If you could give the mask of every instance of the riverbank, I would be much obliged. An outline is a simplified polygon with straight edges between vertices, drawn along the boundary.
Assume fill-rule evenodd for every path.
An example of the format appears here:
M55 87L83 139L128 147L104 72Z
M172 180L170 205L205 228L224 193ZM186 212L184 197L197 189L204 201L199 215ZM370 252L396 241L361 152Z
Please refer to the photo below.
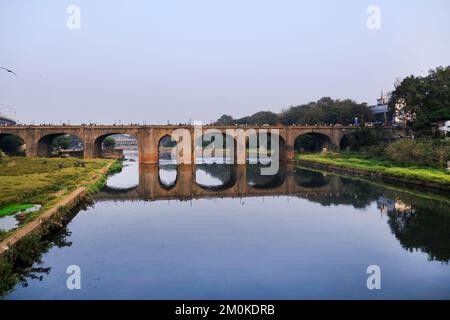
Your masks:
M19 213L20 223L17 228L6 231L0 231L0 256L12 245L27 235L39 229L40 225L54 216L60 211L72 208L81 200L87 197L103 185L109 172L120 170L121 164L115 160L97 159L83 161L83 166L75 164L76 159L70 158L66 159L52 158L48 159L40 158L34 158L12 157L0 165L0 217ZM25 211L37 205L37 211Z
M307 167L329 171L354 175L375 177L390 182L394 182L419 186L429 187L445 191L450 191L450 174L443 169L432 168L424 167L400 166L388 161L377 159L370 159L362 157L355 153L322 153L320 154L300 154L296 156L296 160L297 164Z

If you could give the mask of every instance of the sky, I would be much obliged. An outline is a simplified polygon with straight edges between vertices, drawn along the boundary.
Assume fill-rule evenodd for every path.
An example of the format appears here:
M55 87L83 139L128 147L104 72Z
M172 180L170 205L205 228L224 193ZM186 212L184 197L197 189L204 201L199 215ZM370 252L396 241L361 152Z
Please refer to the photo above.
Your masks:
M307 1L291 0L269 1L261 0L191 1L35 0L0 0L0 65L16 72L18 77L0 69L0 108L13 107L18 121L24 123L131 123L162 124L195 121L211 122L226 113L238 118L263 110L278 112L291 106L310 102L325 96L374 104L381 90L391 91L395 80L410 75L425 75L430 68L450 65L450 0L381 0ZM76 5L80 10L80 29L67 28L67 20L74 16L66 11L69 5ZM367 8L375 4L380 10L379 29L368 29L367 20L374 18Z

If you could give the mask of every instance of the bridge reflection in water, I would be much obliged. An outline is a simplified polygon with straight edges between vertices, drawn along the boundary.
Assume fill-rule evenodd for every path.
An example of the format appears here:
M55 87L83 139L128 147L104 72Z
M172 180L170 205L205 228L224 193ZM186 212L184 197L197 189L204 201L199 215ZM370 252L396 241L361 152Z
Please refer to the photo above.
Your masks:
M79 291L80 298L211 298L315 298L354 298L356 293L363 298L373 298L373 292L367 291L365 273L368 264L375 263L382 266L388 285L377 294L376 298L449 298L450 292L448 287L450 252L450 198L412 190L298 168L288 162L273 176L261 176L259 166L208 165L180 166L169 164L144 166L130 160L121 173L110 177L107 187L95 196L98 205L87 208L87 214L71 213L70 223L47 239L44 246L46 255L36 252L37 267L28 266L20 272L20 279L42 279L40 284L30 281L28 286L15 285L16 278L5 283L13 283L17 290L8 298L41 297L74 298L73 293L58 284L65 282L67 261L79 261L97 282ZM193 206L183 200L224 197L228 199L192 201ZM254 197L245 201L231 198ZM152 204L133 200L152 200Z
M260 165L199 164L195 166L167 164L163 165L141 164L134 163L139 167L139 182L136 186L121 188L105 186L95 197L96 201L157 200L184 200L208 198L228 198L288 196L303 198L324 206L337 205L349 205L358 209L365 210L375 203L381 215L385 216L392 232L406 250L419 250L427 253L430 260L435 260L448 263L450 259L450 199L445 196L437 198L421 190L416 190L370 183L366 181L338 176L320 172L297 168L291 163L283 163L276 175L272 176L260 175Z
M106 200L159 200L213 198L241 197L289 195L314 196L319 194L338 195L343 191L343 185L340 178L332 175L328 176L318 172L294 170L294 163L284 163L276 175L260 175L260 165L201 164L197 165L163 165L139 164L139 184L133 187L120 188L107 186L95 196L97 201Z

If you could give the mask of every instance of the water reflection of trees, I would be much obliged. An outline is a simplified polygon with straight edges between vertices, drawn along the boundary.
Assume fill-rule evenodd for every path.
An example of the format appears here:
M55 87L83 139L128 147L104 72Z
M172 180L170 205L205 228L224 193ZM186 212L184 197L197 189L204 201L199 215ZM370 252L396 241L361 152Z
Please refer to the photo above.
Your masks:
M316 202L324 206L337 205L351 205L356 208L365 208L375 201L381 192L369 184L361 181L328 174L321 172L302 169L297 169L294 173L294 179L297 185L309 189L311 192L304 196L300 195L298 196L306 198L310 201Z
M399 241L403 248L409 251L419 250L426 253L429 259L448 263L450 260L450 212L448 202L443 202L429 201L417 199L414 204L403 206L404 205L397 206L388 212L388 223L392 232Z
M86 208L87 203L83 206L79 206L65 216L61 222L47 223L46 221L43 225L44 231L40 234L33 234L22 239L0 259L0 298L7 295L18 285L27 288L29 280L36 280L41 281L51 272L51 268L43 266L42 255L55 246L59 248L69 247L73 244L69 240L71 233L67 227L67 223L81 210Z
M450 261L450 208L448 200L431 199L420 197L418 193L411 193L412 189L408 189L409 193L397 188L393 189L359 180L324 174L320 172L305 170L296 170L294 178L297 184L311 189L311 191L318 190L316 193L298 196L320 204L324 206L335 205L351 205L355 208L365 208L369 206L375 201L380 212L387 215L390 229L405 250L411 251L418 250L427 254L429 259L446 263ZM319 189L323 187L330 187L324 189Z

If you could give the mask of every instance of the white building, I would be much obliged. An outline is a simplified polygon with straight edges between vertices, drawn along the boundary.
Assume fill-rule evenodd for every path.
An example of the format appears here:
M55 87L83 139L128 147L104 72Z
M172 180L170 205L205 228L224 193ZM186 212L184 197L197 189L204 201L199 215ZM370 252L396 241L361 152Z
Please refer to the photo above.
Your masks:
M377 99L377 104L374 106L370 107L375 116L375 122L378 123L382 123L387 124L388 122L388 112L389 110L388 105L391 94L389 91L387 94L383 94L383 92L381 92L380 98Z
M382 90L380 97L377 100L377 104L370 107L375 116L376 122L386 124L390 123L394 125L406 125L406 123L414 118L414 115L405 114L404 109L405 104L401 102L396 103L393 110L392 117L388 119L389 108L389 104L392 94L390 91L385 94L384 95ZM401 84L401 80L397 79L394 84L394 87L397 88Z
M133 136L126 134L116 134L118 135L114 135L110 136L115 140L115 147L124 147L137 146L137 139Z

